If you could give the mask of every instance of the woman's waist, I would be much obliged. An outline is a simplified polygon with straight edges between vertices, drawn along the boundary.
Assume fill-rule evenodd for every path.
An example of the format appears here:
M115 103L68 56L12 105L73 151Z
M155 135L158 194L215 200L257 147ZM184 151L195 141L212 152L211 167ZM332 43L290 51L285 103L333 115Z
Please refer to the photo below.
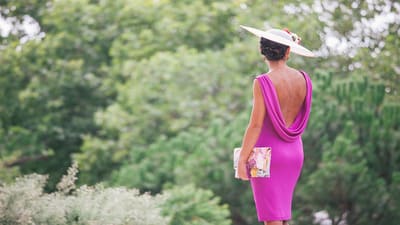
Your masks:
M301 136L292 141L288 142L280 138L275 137L271 136L260 136L257 141L255 145L255 147L271 147L286 148L301 147L303 146Z

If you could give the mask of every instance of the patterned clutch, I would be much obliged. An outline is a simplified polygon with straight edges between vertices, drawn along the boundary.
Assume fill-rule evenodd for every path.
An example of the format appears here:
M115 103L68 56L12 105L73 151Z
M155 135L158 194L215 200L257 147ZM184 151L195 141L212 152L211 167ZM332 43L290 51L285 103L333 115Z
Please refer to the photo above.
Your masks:
M250 155L247 163L247 167L249 171L249 174L252 178L257 177L270 177L270 173L271 151L271 147L255 147ZM234 151L234 155L233 159L235 174L235 178L238 178L238 174L237 170L239 157L240 156L241 148L235 148Z

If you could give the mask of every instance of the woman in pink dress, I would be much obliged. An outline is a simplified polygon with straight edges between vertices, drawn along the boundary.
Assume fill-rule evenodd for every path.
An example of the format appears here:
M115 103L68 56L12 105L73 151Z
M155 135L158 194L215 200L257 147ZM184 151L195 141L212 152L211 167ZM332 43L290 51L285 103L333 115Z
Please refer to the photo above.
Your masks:
M250 181L256 208L258 220L266 225L287 225L291 217L291 210L293 193L303 165L303 146L301 136L307 124L311 107L312 85L310 78L306 73L289 67L286 63L291 52L312 58L314 54L299 44L300 40L296 35L286 30L271 29L266 32L249 27L241 26L260 38L260 50L269 68L268 73L257 76L253 84L253 107L249 124L244 135L238 166L238 175L240 179ZM247 161L254 147L271 147L270 177L250 177Z

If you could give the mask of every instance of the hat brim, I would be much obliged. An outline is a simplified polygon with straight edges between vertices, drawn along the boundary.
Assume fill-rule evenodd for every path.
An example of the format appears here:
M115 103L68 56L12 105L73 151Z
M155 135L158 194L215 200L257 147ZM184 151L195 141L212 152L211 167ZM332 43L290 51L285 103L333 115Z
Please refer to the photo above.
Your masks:
M306 48L294 42L295 41L288 40L280 36L264 31L254 28L246 26L240 25L240 27L255 35L260 38L262 37L275 42L285 45L290 47L290 51L296 54L307 57L315 57L315 54Z

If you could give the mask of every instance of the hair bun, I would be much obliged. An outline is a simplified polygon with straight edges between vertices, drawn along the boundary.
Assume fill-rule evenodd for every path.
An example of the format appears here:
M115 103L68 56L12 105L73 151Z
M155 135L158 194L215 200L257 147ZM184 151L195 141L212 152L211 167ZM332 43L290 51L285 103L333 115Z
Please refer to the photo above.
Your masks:
M283 45L269 40L264 38L261 38L260 43L261 54L265 56L268 60L273 61L277 61L283 59L287 50L288 46Z

